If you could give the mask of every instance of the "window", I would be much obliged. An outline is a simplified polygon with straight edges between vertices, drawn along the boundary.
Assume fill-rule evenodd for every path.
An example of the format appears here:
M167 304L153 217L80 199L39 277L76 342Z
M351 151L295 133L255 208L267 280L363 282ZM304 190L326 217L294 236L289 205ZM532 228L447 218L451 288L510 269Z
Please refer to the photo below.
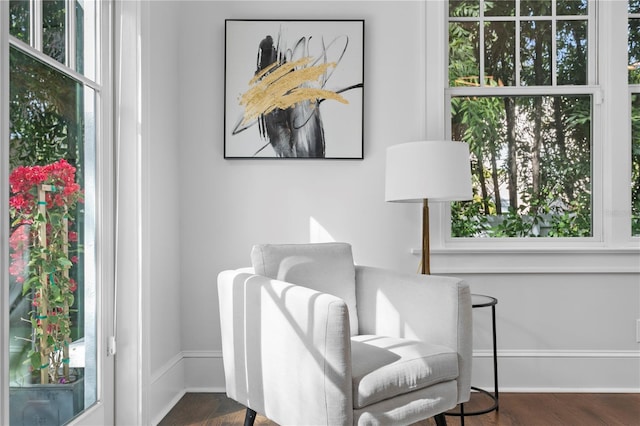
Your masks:
M628 69L631 105L631 156L632 160L631 169L631 221L632 235L636 237L640 237L640 1L636 0L629 0L628 9L629 16L628 21Z
M585 0L505 1L461 0L449 2L449 52L447 96L451 120L451 139L468 142L472 155L474 201L451 204L451 237L594 237L593 160L594 113L601 95L596 86L594 28L594 7Z
M9 147L9 241L1 244L9 244L9 300L1 303L8 303L10 324L9 361L10 424L63 424L97 401L96 304L96 152L99 141L98 130L102 124L99 116L102 88L99 79L98 33L100 18L98 2L89 0L11 0L9 6L9 114L10 124ZM63 385L38 388L32 384Z

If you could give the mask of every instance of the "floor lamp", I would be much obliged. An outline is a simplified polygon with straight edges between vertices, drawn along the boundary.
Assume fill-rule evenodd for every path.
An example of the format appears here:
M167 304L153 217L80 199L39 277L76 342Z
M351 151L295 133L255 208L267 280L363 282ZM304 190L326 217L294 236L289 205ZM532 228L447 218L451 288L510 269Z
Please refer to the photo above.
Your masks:
M430 274L429 221L429 202L457 201L468 200L472 199L470 158L468 145L462 142L442 141L416 141L387 147L385 200L389 202L418 202L423 204L422 243L422 274Z

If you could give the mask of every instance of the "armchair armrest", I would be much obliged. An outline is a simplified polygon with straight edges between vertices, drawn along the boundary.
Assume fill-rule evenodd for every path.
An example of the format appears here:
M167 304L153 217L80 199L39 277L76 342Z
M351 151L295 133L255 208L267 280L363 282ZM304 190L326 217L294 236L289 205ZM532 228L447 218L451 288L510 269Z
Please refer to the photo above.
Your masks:
M281 424L305 424L310 418L324 424L340 425L352 423L352 397L350 331L347 305L337 297L285 282L240 271L222 271L218 277L218 288L221 324L223 357L227 394L233 399Z
M457 351L459 361L458 402L468 401L470 390L472 355L472 327L470 290L466 282L458 278L428 275L408 274L364 266L356 266L356 292L360 334L371 334L414 339L445 346Z

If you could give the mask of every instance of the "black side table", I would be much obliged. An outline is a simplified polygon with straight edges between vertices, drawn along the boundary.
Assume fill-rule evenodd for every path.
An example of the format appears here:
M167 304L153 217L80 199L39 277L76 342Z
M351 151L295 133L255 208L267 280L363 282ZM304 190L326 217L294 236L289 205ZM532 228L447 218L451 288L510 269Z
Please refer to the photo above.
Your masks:
M491 307L492 313L492 333L493 355L494 383L494 391L493 395L485 390L472 386L471 389L486 395L493 401L493 404L487 408L469 412L464 412L464 404L460 404L460 412L446 412L445 415L461 417L461 425L464 425L464 416L472 416L485 414L495 410L496 412L499 408L498 374L497 359L496 326L495 306L497 305L498 301L496 298L484 295L472 294L472 308L478 308Z

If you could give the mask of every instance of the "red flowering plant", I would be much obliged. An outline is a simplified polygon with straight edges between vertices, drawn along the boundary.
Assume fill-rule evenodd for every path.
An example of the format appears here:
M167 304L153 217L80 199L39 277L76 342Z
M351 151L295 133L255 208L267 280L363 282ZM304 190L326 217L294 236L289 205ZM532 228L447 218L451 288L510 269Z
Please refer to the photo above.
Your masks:
M9 177L11 226L10 245L10 274L22 287L22 294L31 298L30 322L32 327L32 348L29 352L29 361L33 370L39 372L40 384L69 382L69 344L71 340L71 315L77 283L70 276L69 271L78 258L71 255L70 247L77 242L77 233L70 230L77 204L83 202L83 195L80 186L75 180L76 169L65 160L61 160L42 166L21 166L14 169Z

